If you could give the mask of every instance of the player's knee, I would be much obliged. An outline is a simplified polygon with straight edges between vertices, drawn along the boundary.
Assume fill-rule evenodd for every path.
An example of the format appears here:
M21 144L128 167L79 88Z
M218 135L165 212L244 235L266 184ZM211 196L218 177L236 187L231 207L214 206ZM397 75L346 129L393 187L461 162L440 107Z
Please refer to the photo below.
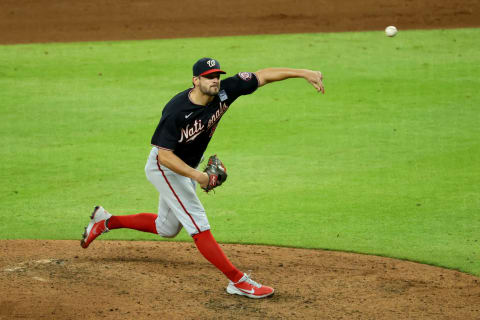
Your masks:
M159 235L165 238L172 238L176 237L181 230L183 225L179 224L175 227L177 228L161 228L160 231L157 227L157 231Z
M164 238L175 238L176 236L177 235L173 235L159 234Z
M176 237L178 233L159 233L159 235L165 238L174 238Z

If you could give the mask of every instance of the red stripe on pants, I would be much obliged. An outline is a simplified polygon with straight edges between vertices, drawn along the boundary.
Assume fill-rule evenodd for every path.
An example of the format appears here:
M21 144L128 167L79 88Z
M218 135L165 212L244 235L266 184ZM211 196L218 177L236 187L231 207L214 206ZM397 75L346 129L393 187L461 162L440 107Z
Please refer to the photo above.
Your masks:
M164 172L161 168L158 162L158 155L157 158L157 165L169 187L186 214L188 215L198 232L201 232L200 228L197 225L193 218L187 210L180 199L177 194L174 190L167 178Z

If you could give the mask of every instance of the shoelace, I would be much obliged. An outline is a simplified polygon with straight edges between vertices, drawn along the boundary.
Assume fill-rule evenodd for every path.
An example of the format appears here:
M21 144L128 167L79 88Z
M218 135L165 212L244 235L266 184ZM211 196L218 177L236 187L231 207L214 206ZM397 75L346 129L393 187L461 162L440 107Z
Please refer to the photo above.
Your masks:
M258 288L261 288L261 285L256 282L250 278L250 275L246 274L246 278L247 277L245 281L250 284Z

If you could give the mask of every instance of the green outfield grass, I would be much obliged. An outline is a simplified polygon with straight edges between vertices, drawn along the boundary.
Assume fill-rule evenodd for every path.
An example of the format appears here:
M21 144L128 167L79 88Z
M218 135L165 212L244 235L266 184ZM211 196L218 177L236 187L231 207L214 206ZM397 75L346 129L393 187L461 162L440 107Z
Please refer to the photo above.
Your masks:
M394 38L386 38L382 32L312 34L139 41L0 46L0 157L0 239L79 239L95 204L100 204L115 214L156 212L158 194L144 176L144 166L150 147L149 142L165 103L175 94L191 85L191 65L200 57L211 56L219 60L228 74L277 66L318 69L325 74L326 95L317 94L302 78L269 85L236 102L222 120L207 153L217 153L229 169L229 181L214 194L201 194L217 241L228 243L251 243L350 251L389 256L453 268L480 276L480 42L480 29L402 31ZM153 235L127 230L117 230L105 235L102 239L160 239ZM192 241L183 230L177 240Z

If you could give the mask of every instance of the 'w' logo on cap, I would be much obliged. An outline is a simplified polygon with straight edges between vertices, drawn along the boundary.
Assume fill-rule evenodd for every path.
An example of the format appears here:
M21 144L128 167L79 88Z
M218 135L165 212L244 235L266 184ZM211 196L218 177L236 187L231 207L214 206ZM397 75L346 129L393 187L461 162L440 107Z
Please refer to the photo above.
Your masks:
M203 58L199 60L193 65L193 76L197 77L200 76L204 76L211 73L219 73L223 74L227 73L220 69L220 64L217 60L210 58Z

